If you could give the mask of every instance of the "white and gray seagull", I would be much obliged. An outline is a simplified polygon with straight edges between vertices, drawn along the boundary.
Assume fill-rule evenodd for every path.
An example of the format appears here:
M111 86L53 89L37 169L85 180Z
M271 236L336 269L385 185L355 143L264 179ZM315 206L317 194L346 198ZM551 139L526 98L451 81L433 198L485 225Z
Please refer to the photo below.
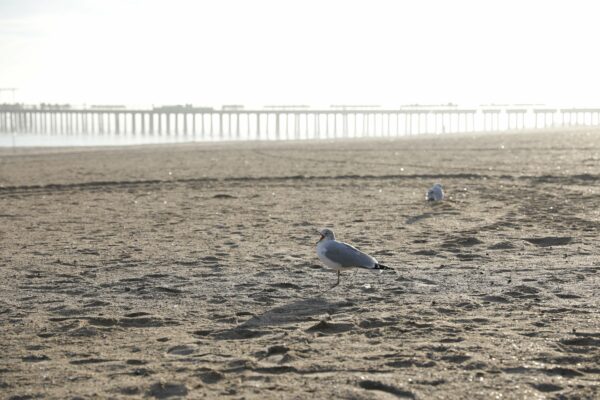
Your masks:
M444 198L444 192L441 184L439 183L435 183L427 192L425 197L427 201L442 201Z
M316 250L319 258L328 268L337 271L337 282L332 288L338 286L340 282L340 274L342 270L346 270L352 268L361 268L371 270L392 270L392 268L379 263L376 259L348 244L341 242L335 240L335 236L332 230L328 229L324 229L319 232L321 236L317 244Z

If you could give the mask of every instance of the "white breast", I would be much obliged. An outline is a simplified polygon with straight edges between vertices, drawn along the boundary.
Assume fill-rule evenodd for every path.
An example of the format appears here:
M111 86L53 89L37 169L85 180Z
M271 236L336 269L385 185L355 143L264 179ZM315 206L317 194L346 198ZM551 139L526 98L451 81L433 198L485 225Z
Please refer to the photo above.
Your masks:
M316 251L319 258L328 268L336 270L342 269L341 265L327 258L325 255L326 250L325 241L320 241L317 245Z

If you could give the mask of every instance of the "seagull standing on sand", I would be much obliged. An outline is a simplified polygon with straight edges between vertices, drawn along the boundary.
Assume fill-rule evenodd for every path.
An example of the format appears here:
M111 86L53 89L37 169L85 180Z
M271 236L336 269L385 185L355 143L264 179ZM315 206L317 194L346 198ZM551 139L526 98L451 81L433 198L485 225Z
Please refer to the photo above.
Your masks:
M376 259L348 244L341 242L335 240L335 236L332 230L328 229L319 230L321 237L317 243L316 251L319 258L328 268L337 271L337 282L332 288L338 286L340 282L340 274L342 270L353 268L362 268L372 270L392 270L392 268L386 266L378 263Z
M444 194L442 186L440 183L436 183L429 189L426 195L426 200L429 201L442 201L444 197Z

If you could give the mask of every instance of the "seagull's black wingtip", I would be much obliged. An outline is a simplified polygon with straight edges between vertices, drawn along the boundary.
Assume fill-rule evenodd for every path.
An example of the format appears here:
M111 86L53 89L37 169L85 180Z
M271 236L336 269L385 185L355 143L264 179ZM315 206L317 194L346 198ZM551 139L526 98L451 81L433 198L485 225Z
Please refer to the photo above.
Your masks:
M375 269L384 270L393 270L393 268L387 266L382 264L376 264L375 267Z

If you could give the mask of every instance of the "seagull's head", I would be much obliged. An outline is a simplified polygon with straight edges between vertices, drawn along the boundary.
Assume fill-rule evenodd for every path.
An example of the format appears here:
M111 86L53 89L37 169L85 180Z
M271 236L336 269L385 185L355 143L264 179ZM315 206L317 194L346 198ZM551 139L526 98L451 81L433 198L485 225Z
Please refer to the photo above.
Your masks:
M321 235L321 236L317 243L323 240L335 240L335 236L332 230L328 229L324 229L317 232Z

